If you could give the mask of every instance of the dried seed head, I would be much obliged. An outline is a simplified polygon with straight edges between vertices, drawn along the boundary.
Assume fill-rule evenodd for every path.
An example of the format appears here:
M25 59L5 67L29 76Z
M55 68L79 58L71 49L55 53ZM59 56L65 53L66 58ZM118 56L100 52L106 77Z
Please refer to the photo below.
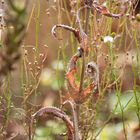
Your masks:
M122 66L119 66L119 69L122 69Z
M28 65L31 65L33 63L29 62Z
M26 86L27 85L23 84L23 88L26 88Z
M107 62L107 58L105 56L104 61Z
M26 49L24 52L24 55L27 55L28 53Z
M131 15L129 13L125 15L128 17Z
M100 35L100 33L97 33L98 38Z
M34 85L30 85L29 88L32 88L33 86Z
M1 3L4 4L5 3L4 0L2 0Z
M44 56L43 53L40 53L39 56L42 57Z
M34 52L36 52L36 48L32 48Z
M129 52L126 52L127 57L129 54Z
M49 47L45 44L44 43L44 47L48 48Z
M96 84L99 80L99 69L97 65L96 66L95 62L91 61L93 62L90 62L87 64L86 71L87 76L91 77L91 79L92 77L95 83L96 81Z
M116 59L118 59L118 57L120 56L116 55Z
M50 16L50 12L45 13L49 16Z
M100 21L100 19L97 19L98 24Z
M40 70L41 70L41 67L38 66L37 69Z
M132 61L134 59L134 55L132 55Z
M132 16L131 19L134 20L135 20L135 16Z
M35 60L34 65L37 65L39 63L36 61Z

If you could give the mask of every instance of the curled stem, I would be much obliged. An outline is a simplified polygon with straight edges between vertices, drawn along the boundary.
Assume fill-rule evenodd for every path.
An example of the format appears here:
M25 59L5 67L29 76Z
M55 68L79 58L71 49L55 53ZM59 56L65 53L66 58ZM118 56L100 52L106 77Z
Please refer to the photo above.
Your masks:
M46 113L49 114L50 114L63 120L67 127L68 133L67 131L68 140L74 140L74 130L73 125L69 118L65 113L66 112L64 112L58 108L54 107L45 107L40 109L38 111L32 115L30 127L30 134L32 134L32 128L34 119L41 116ZM30 136L30 139L34 138L32 137L34 136Z
M57 38L56 31L57 28L62 28L69 31L73 33L79 42L80 42L81 39L79 35L79 30L67 25L62 24L58 24L54 26L53 27L51 32L54 37Z
M74 101L75 100L66 100L63 104L63 105L68 104L69 104L72 110L73 121L74 131L74 136L75 140L81 140L80 132L78 126L77 112L77 107Z

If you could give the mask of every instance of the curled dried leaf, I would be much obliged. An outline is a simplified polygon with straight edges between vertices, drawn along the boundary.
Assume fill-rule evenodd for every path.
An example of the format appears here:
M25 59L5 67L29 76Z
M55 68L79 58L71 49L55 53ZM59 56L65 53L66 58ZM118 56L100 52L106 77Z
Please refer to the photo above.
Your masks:
M67 127L68 131L67 136L68 134L68 140L74 140L73 135L74 137L74 130L73 125L69 118L65 113L66 112L64 112L58 108L54 107L45 107L40 109L36 112L36 113L32 115L31 124L31 128L30 132L31 130L30 134L33 134L31 133L32 131L32 127L34 119L41 116L45 114L45 113L50 114L63 120Z
M68 71L66 76L67 78L67 86L69 91L69 95L70 97L68 98L72 98L76 103L80 104L84 102L85 102L88 97L93 91L96 87L98 90L99 82L99 70L96 64L93 62L88 63L86 70L87 75L91 77L93 80L91 84L86 88L84 89L80 92L79 91L79 87L76 83L75 74L77 73L76 66L77 61L79 57L75 55L75 56L71 57L74 59L71 59L70 63L71 63L69 71ZM76 58L76 59L73 58L77 57Z
M87 34L84 31L82 27L82 25L80 19L80 12L85 9L91 9L92 7L87 5L85 6L80 8L77 13L77 22L79 26L79 30L76 29L69 26L60 24L56 25L52 28L52 33L54 37L57 37L55 32L56 28L60 27L70 31L74 33L75 36L78 40L80 44L80 47L75 55L73 55L70 61L67 74L66 73L67 84L69 95L68 93L69 97L67 97L72 99L77 103L83 103L87 98L93 90L94 88L98 86L99 78L99 71L97 65L94 63L87 64L91 66L90 67L88 70L90 69L90 71L94 70L95 72L92 76L93 78L94 76L93 81L87 88L83 89L79 88L82 86L79 86L76 82L75 76L77 72L77 67L76 65L78 60L85 54L87 55L89 51L88 38ZM118 16L112 14L105 8L101 6L96 3L93 3L94 6L96 10L100 12L102 14L113 17Z
M66 30L71 31L73 33L74 33L75 36L80 43L80 41L81 39L79 35L79 30L67 25L62 24L58 24L54 26L53 27L51 32L54 37L57 38L56 31L57 28L62 28Z

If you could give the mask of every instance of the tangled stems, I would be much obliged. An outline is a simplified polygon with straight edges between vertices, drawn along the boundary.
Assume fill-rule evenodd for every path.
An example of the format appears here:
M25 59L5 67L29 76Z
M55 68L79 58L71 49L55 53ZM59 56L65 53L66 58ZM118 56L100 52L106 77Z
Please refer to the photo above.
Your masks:
M94 8L97 12L103 15L114 18L118 18L122 16L124 14L114 14L110 13L108 9L106 7L102 6L96 2L86 0L85 2L85 6L80 8L77 13L77 18L78 28L74 28L70 26L62 24L58 24L53 27L52 30L52 35L60 40L60 38L58 38L56 34L56 30L57 28L61 28L69 31L73 33L78 42L79 42L80 46L77 50L77 51L71 58L69 62L68 69L66 75L66 79L67 83L68 93L66 96L68 95L67 100L64 101L63 105L67 104L67 103L71 106L73 119L73 126L69 120L68 122L69 119L63 111L57 108L49 107L43 108L36 112L32 117L31 126L33 125L33 120L37 117L41 116L45 113L52 114L52 115L62 119L65 122L68 129L68 139L71 140L81 140L78 124L78 112L76 108L77 103L78 104L83 104L89 96L93 91L96 93L95 96L98 95L99 81L99 69L95 62L91 62L87 64L86 69L86 73L91 79L92 77L92 82L85 88L83 88L83 83L85 71L85 57L88 56L89 52L89 48L87 31L89 16L89 11ZM77 73L77 63L80 58L83 58L83 62L82 69L80 85L77 84L75 76ZM86 8L88 9L88 13L86 21L86 25L85 32L83 29L80 20L80 12Z

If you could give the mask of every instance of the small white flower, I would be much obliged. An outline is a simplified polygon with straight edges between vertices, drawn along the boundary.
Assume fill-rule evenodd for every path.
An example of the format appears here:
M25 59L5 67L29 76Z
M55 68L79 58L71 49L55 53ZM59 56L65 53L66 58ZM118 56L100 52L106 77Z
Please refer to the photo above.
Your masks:
M114 41L114 38L110 36L105 36L104 39L104 43L110 42L111 43L115 42Z

